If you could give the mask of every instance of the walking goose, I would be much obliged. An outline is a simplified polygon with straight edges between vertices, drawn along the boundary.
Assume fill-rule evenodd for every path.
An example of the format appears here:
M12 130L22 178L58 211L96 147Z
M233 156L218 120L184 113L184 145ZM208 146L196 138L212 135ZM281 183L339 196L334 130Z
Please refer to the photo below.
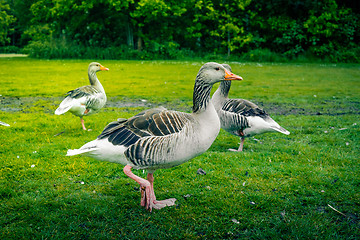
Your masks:
M193 102L192 113L187 113L175 111L171 111L164 108L156 108L144 111L128 119L120 119L107 125L97 139L83 145L80 149L68 150L67 156L82 154L89 156L102 161L107 161L121 164L125 166L123 170L126 175L140 184L141 190L141 205L150 211L153 209L160 209L164 207L174 205L176 200L175 198L160 201L156 200L153 186L154 178L153 174L156 169L170 168L181 164L205 152L211 145L219 133L220 127L220 122L214 106L210 101L210 93L214 83L224 80L242 80L242 78L226 70L222 65L212 62L203 65L200 69L196 78L193 95ZM135 175L131 171L132 168L139 169L145 169L148 171L147 180Z
M106 101L106 95L103 87L97 77L96 72L104 70L108 71L109 69L96 62L89 63L88 71L88 75L89 79L91 85L83 86L71 91L67 93L65 98L60 104L58 108L56 109L55 114L58 115L64 114L68 111L75 115L80 117L83 130L87 130L84 123L83 116L87 116L93 114L97 112L105 105Z
M255 104L245 99L229 99L228 95L231 85L231 81L222 81L212 97L212 101L220 119L221 124L221 128L234 135L240 136L241 140L240 145L238 149L228 149L231 151L242 151L245 137L249 137L258 134L269 132L279 132L288 135L291 133L283 128L276 122L262 109ZM222 64L227 70L231 71L231 67L227 64Z

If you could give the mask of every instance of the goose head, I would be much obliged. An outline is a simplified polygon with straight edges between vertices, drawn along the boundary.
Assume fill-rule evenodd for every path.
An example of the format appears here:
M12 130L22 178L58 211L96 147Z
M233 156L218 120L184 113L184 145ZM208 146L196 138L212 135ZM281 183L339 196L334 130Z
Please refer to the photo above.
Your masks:
M108 71L109 69L101 65L101 64L97 62L93 62L89 64L88 73L90 84L94 86L95 85L99 85L100 83L97 78L96 73L96 72L101 71Z
M95 73L99 71L104 71L102 70L108 71L109 69L101 65L101 64L97 62L93 62L89 64L88 72L95 72Z
M221 81L242 80L242 77L239 76L232 73L220 64L214 62L210 62L203 65L200 69L196 78L194 87L193 98L193 113L198 112L206 109L209 101L211 89L214 84Z
M202 84L207 85L212 85L218 82L223 81L238 80L242 80L242 77L239 76L232 73L231 72L231 68L230 70L226 69L227 68L222 65L214 62L208 62L201 67L197 76L197 80L202 82Z

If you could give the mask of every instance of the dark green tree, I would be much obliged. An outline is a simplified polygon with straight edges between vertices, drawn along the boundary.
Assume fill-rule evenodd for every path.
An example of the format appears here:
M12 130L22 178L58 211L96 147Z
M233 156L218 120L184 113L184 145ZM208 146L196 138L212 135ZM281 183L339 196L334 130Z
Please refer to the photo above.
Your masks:
M11 38L9 36L14 30L14 28L12 26L16 19L13 15L10 14L10 7L6 0L0 0L0 45L4 45L8 43L10 43Z

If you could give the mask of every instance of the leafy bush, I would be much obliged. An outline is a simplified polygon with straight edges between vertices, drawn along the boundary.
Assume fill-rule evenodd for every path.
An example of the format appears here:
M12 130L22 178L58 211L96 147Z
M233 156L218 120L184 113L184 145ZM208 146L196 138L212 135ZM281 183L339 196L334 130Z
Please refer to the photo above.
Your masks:
M48 41L43 42L39 41L33 41L28 45L24 48L24 52L30 55L30 57L39 58L53 59L62 58L72 58L87 59L91 58L102 59L116 59L131 58L132 56L126 48L118 47L101 48L97 47L87 47L79 45L68 43L61 40L54 40L50 42Z
M19 47L15 46L2 46L4 47L0 47L0 53L21 53L21 49Z
M360 47L352 47L354 48L349 48L345 50L339 51L335 51L333 55L332 54L330 60L333 62L341 62L356 63L360 63Z
M251 50L243 55L242 57L241 55L241 59L246 61L267 62L283 62L287 60L286 57L283 56L277 53L273 52L268 49L253 49L255 50Z
M68 58L88 59L92 58L101 59L141 59L145 60L158 59L176 59L194 56L193 52L187 49L179 49L179 45L173 42L166 42L162 44L153 41L145 45L145 49L141 51L135 50L125 45L117 47L108 47L106 48L90 46L83 46L69 42L63 39L55 39L51 41L33 41L24 48L24 52L35 58L57 59L61 58L70 59Z

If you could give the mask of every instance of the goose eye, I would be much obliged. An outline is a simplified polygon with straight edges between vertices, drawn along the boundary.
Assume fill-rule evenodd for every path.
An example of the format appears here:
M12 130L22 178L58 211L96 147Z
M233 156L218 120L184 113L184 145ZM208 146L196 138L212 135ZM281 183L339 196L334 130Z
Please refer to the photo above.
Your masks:
M215 70L218 71L221 69L218 67L216 67Z

